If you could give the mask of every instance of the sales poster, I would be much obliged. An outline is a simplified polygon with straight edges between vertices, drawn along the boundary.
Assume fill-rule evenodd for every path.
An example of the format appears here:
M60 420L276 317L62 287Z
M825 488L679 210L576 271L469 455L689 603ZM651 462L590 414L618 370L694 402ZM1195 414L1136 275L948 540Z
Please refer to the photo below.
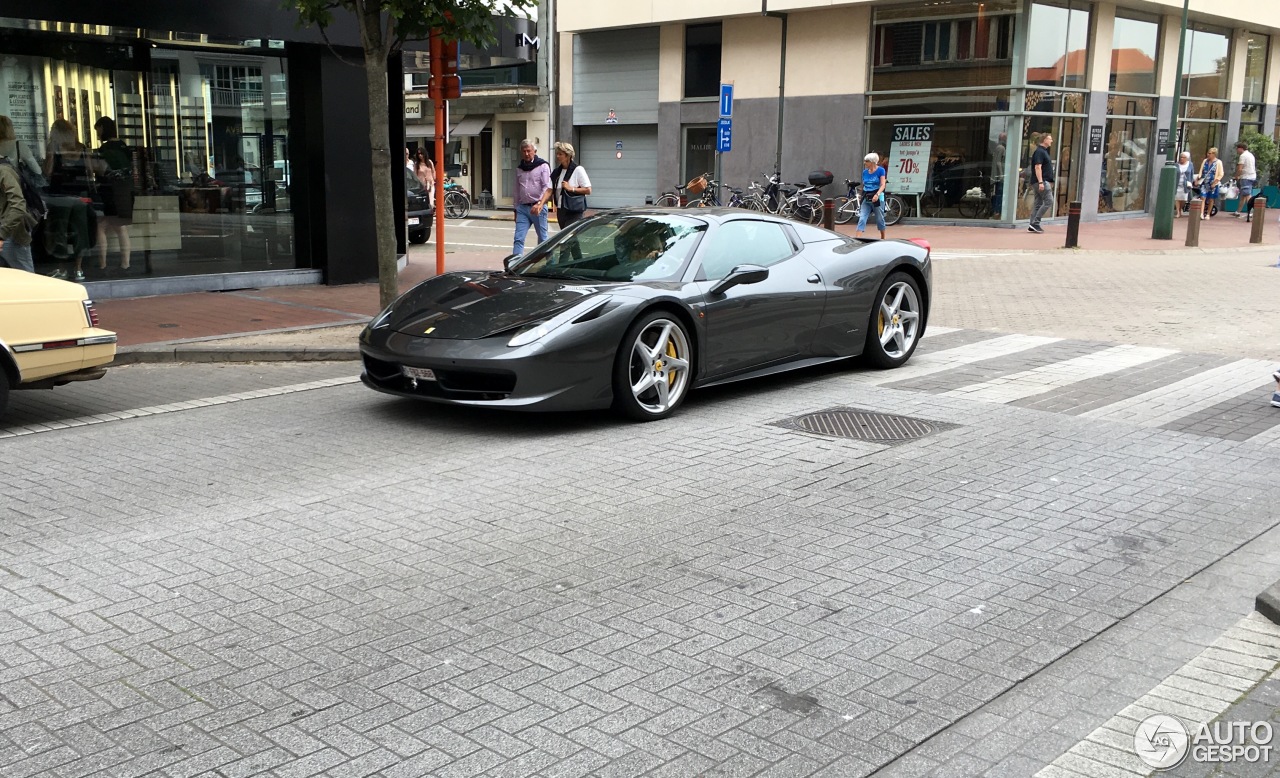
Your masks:
M900 124L893 127L892 143L886 169L888 191L898 194L919 194L925 191L932 145L932 124Z
M17 140L35 156L42 157L48 126L45 115L45 97L42 81L36 76L33 59L28 57L6 56L0 58L0 112L10 117L13 123Z

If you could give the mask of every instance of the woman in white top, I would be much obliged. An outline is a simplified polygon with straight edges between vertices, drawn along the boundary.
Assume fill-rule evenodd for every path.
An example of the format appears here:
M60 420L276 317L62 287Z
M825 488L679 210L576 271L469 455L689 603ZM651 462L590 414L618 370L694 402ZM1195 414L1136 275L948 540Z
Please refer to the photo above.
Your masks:
M1191 163L1190 152L1182 151L1179 156L1177 167L1177 185L1175 193L1175 202L1174 206L1175 218L1181 218L1183 210L1190 198L1190 192L1194 184L1195 170Z
M559 227L564 229L583 217L586 207L585 196L591 194L591 183L584 168L574 161L575 149L570 143L558 142L553 145L558 166L552 173L553 196L552 200Z

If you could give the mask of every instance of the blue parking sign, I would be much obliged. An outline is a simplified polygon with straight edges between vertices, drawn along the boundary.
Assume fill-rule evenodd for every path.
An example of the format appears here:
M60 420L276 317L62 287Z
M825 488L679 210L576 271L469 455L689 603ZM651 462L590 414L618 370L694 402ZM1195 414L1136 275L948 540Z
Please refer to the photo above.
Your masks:
M719 116L723 118L732 118L733 92L734 88L732 84L722 83L720 86L720 95Z
M730 152L732 145L732 119L728 118L720 118L718 122L716 151L720 153Z

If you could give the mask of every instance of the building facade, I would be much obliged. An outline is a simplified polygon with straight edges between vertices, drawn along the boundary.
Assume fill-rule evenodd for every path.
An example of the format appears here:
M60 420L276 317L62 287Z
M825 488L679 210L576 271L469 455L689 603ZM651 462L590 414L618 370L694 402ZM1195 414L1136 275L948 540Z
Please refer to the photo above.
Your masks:
M520 160L519 145L524 138L536 140L544 157L551 158L547 148L550 137L550 71L544 41L547 16L540 13L540 19L494 16L496 43L482 49L464 43L460 47L460 67L463 89L461 98L449 102L449 141L445 147L444 171L467 188L477 203L490 207L512 207L515 169ZM429 60L424 42L410 45L404 55L405 76L404 89L406 142L413 152L419 146L434 147L434 103L428 98Z
M354 26L336 23L325 41L317 30L299 28L296 15L274 0L106 4L75 0L7 0L0 12L0 113L8 118L17 140L13 156L44 183L49 213L34 246L38 272L73 274L79 269L96 297L314 282L349 283L377 277L367 96L363 69L349 65L362 59ZM402 93L396 88L392 94L393 150L401 144ZM400 156L393 154L389 175L402 210L404 185ZM387 77L400 84L399 57Z
M1058 182L1056 212L1065 215L1069 201L1080 200L1085 220L1151 211L1177 89L1182 96L1175 142L1198 162L1215 145L1234 171L1234 143L1244 129L1275 135L1280 89L1280 4L1236 0L1192 0L1180 82L1177 73L1182 0L949 0L927 3L880 0L765 0L762 5L726 0L690 4L669 0L622 5L560 0L557 19L559 59L558 118L562 135L573 134L594 183L593 206L636 204L714 167L720 83L734 84L732 150L721 156L722 180L739 186L779 167L786 181L802 180L811 169L832 170L837 179L855 177L868 150L888 158L890 189L904 195L915 217L1012 223L1028 218L1033 199L1024 177L1032 150L1045 133L1052 133Z

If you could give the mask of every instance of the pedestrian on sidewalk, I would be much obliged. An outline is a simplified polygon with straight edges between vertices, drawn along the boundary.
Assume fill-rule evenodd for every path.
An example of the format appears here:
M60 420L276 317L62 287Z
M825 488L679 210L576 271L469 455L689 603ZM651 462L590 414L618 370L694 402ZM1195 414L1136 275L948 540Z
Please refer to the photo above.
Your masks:
M521 140L521 161L517 166L515 188L516 213L513 252L516 256L523 256L527 233L531 225L535 228L540 243L548 238L548 219L545 206L553 195L549 162L538 156L535 143L530 139Z
M435 204L434 199L435 191L436 169L434 162L427 154L424 148L419 147L417 151L417 157L414 167L414 175L426 193L433 208Z
M1201 217L1202 221L1210 219L1219 194L1219 190L1224 174L1223 164L1218 157L1218 151L1217 147L1211 147L1202 163L1196 183L1199 188L1201 196L1204 201Z
M1177 170L1177 184L1174 209L1176 218L1180 218L1190 199L1190 194L1194 186L1195 170L1191 162L1190 152L1182 151L1179 155Z
M862 199L858 224L855 237L862 237L869 217L873 211L881 240L886 238L886 230L884 200L884 192L887 182L887 174L885 168L879 165L879 155L873 152L864 156L864 168L862 172Z
M103 270L107 269L108 231L115 235L121 254L120 270L127 271L131 265L131 245L128 227L132 225L133 205L133 166L132 153L128 146L118 138L117 125L113 118L102 116L95 122L94 129L100 142L95 159L95 174L98 179L97 191L100 203L100 211L97 223L98 269Z
M1280 369L1277 369L1272 376L1276 383L1276 388L1271 399L1271 406L1280 408Z
M1044 133L1031 158L1032 177L1035 190L1035 200L1028 228L1029 232L1044 233L1041 223L1043 215L1051 209L1053 204L1053 185L1055 180L1052 158L1049 151L1053 141L1052 133Z
M1238 219L1243 211L1246 216L1246 220L1251 222L1252 194L1256 184L1257 174L1255 157L1249 150L1246 143L1242 140L1236 143L1237 158L1236 175L1236 182L1239 189L1238 204L1234 217Z
M551 202L557 217L558 226L563 229L583 218L587 206L586 197L592 190L590 180L584 168L574 160L575 148L567 142L558 142L553 145L558 166L552 176L555 195Z
M18 171L13 162L7 157L0 157L0 265L34 273L34 267L31 246L32 239L26 204Z

